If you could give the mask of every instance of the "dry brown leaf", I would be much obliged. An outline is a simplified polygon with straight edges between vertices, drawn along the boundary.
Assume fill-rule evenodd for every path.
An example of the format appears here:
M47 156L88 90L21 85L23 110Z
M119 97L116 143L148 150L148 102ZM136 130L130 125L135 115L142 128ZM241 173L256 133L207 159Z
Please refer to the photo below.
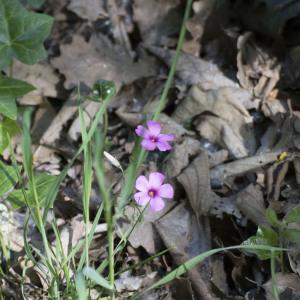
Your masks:
M178 266L184 263L189 259L209 249L210 241L210 237L206 234L209 229L198 221L196 216L194 215L181 204L167 214L156 223L155 226L164 242L166 247L170 249L170 253ZM218 299L212 292L210 286L210 280L209 276L210 272L209 267L206 261L187 272L188 275L194 289L199 298L196 299L214 300Z
M211 208L210 207L209 215L218 217L219 218L223 218L223 214L225 214L236 217L238 219L242 219L242 216L240 211L237 206L236 199L236 197L219 197L215 194L213 193L215 199L213 204Z
M58 91L56 86L59 82L60 79L51 66L51 65L44 63L40 63L32 65L26 65L16 60L15 59L13 66L13 70L14 78L22 80L27 82L33 85L36 89L22 97L20 103L26 105L37 105L43 103L43 97L51 97L56 98L58 95Z
M144 57L137 62L133 62L128 53L119 46L112 44L108 38L102 35L92 35L91 39L87 42L80 35L75 35L71 44L62 44L60 47L61 55L58 57L51 60L52 65L60 71L66 77L65 86L68 89L77 86L78 82L84 82L87 86L92 87L96 80L104 79L114 81L118 90L123 84L127 84L141 77L147 77L155 74L155 65L151 59Z
M284 300L299 299L300 295L300 280L298 276L299 275L293 274L281 273L277 273L274 278L280 295L280 299ZM266 292L266 296L267 300L272 300L274 299L273 290L273 281L271 278L268 282L263 285L264 288Z
M167 163L167 171L168 177L172 178L178 176L185 167L188 166L190 158L194 156L200 152L201 150L201 146L200 142L192 138L188 137L184 138L182 143L176 143L173 148Z
M230 125L236 125L238 128L246 122L251 122L251 118L243 103L247 103L251 102L252 98L251 94L245 90L237 88L227 87L210 90L202 90L199 86L195 85L190 88L186 98L177 106L173 116L177 122L183 122L193 117L206 111L212 112L230 123Z
M202 89L206 90L211 89L215 89L228 86L231 87L238 87L238 84L230 79L224 75L217 65L212 63L188 54L182 53L179 59L176 69L176 73L177 77L181 79L186 85L190 85L199 84ZM152 53L161 59L170 67L172 63L175 53L175 51L171 50L165 50L165 49L152 46L145 47Z
M266 209L264 203L264 199L263 194L259 187L252 184L251 184L237 195L237 206L242 213L250 220L255 224L258 226L266 226L268 223L265 217L265 211Z
M146 41L148 44L161 45L165 46L168 38L173 36L178 33L181 23L180 0L166 0L162 1L150 0L134 0L133 9L134 15L134 19L138 26L141 35L144 41Z
M194 15L191 19L187 21L186 25L187 29L192 35L192 39L185 42L183 46L183 50L187 53L197 56L200 54L200 47L201 49L200 43L205 27L207 20L214 8L216 1L214 0L204 0L200 1L194 1L193 6Z
M173 208L176 203L172 201L170 202L167 201L164 209L158 213L154 213L147 209L144 214L142 221L136 225L128 239L133 248L143 247L148 253L152 255L159 252L161 249L161 242L159 237L156 231L153 226L153 224ZM118 222L120 230L124 233L132 227L134 223L138 220L140 214L138 210L130 206L126 206L124 213L124 218L122 217Z
M244 174L248 172L254 171L276 161L278 156L280 152L272 152L268 153L262 153L259 155L241 159L228 163L218 166L210 170L210 176L212 185L221 186L227 178L236 176Z
M270 95L271 91L273 90L277 83L280 77L280 71L281 67L278 63L276 58L268 53L266 49L264 49L258 45L251 32L246 32L245 34L240 36L238 40L237 46L239 51L237 57L237 61L238 71L237 76L240 82L241 86L247 89L252 89L255 95L259 97L259 96L264 98Z
M107 13L104 8L104 1L98 0L71 0L68 5L67 8L78 16L83 19L87 19L87 20L92 22L95 21L100 18L103 17L107 16Z
M229 125L226 121L216 116L210 115L200 115L195 121L196 128L199 134L204 138L205 138L212 143L217 144L227 149L230 153L230 154L236 158L240 158L248 156L248 150L244 144L244 140L242 136L231 127Z
M213 204L214 199L211 195L210 182L209 169L209 165L208 156L206 151L201 151L197 158L194 159L191 164L188 165L179 176L177 176L178 181L182 184L187 194L190 203L195 213L198 217L202 215L206 215Z

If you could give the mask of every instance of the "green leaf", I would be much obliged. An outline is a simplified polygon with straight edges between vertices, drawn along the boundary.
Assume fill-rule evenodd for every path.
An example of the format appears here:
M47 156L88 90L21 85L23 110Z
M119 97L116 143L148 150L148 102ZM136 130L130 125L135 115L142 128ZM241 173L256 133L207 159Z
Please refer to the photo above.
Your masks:
M75 284L77 292L78 300L87 300L88 298L88 288L87 290L86 285L84 277L82 274L83 273L78 273L75 277Z
M15 167L7 165L0 161L0 196L8 192L15 186L18 181L18 174Z
M95 270L89 267L85 267L83 270L83 274L88 278L97 284L109 290L111 290L112 289L110 283Z
M43 42L50 33L53 22L53 18L49 16L28 11L20 4L18 0L0 0L0 67L5 68L11 63L13 56L25 64L33 64L47 56L43 44Z
M15 121L8 118L4 118L2 122L0 124L0 154L6 149L9 144L10 140L10 138L19 133L20 131L20 129Z
M269 224L273 225L275 227L282 227L282 223L279 220L276 213L273 209L269 207L269 208L266 209L266 213L265 213L267 221L269 222Z
M42 6L44 4L45 0L21 0L21 3L24 5L28 4L32 6L34 8L38 8Z
M38 199L41 208L45 204L45 200L53 183L56 179L56 176L53 176L46 173L42 173L35 176L35 181ZM26 206L26 203L22 190L18 189L9 194L7 200L10 201L14 208L18 208ZM32 208L35 206L34 200L28 188L25 192L28 203Z
M276 232L272 229L267 227L261 227L263 228L258 228L256 235L251 237L242 243L242 245L246 245L259 246L264 245L273 247L278 245L278 236ZM259 249L254 249L252 250L247 250L247 252L250 252L256 254L260 260L264 260L269 259L271 258L271 254L270 251L263 250Z
M283 233L284 238L287 240L291 242L300 244L300 230L296 229L286 229Z
M0 110L1 114L11 119L16 120L17 116L17 106L15 98L10 96L4 96L0 97Z
M0 77L0 97L15 97L22 96L31 91L35 89L33 86L23 81L19 80L9 77ZM0 61L1 59L1 47L0 49ZM0 39L1 41L1 37L0 35ZM1 46L1 42L0 40L0 44Z
M284 218L284 221L287 223L299 223L300 221L300 204L296 206L291 210L290 210Z
M149 287L142 293L138 294L138 295L133 297L133 299L142 299L137 297L146 292L159 287L168 283L172 281L185 273L190 270L203 261L207 258L217 253L230 250L239 249L239 250L243 249L248 251L257 250L269 251L271 254L271 251L278 252L286 249L276 248L272 247L263 245L241 245L239 246L233 246L215 249L209 250L194 257L184 263L169 273L165 276Z

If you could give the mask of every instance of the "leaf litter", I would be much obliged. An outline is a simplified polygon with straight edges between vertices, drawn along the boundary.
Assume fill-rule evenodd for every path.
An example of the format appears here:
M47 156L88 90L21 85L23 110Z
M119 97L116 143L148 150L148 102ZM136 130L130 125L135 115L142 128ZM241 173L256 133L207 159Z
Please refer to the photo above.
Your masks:
M133 293L149 286L176 266L209 249L240 244L252 237L257 237L258 229L277 231L266 215L266 208L272 208L280 220L292 208L299 204L300 144L299 107L300 42L298 33L300 8L297 1L256 0L252 1L202 1L193 2L193 13L187 22L188 37L177 65L175 81L168 96L166 108L159 118L163 133L175 134L173 149L168 153L152 152L142 170L144 174L164 170L175 189L175 196L162 211L156 214L147 210L142 219L133 201L125 208L124 215L118 220L115 241L120 241L126 232L137 222L128 239L129 244L116 259L119 270L130 268L132 260L139 265L119 275L115 281L119 299L128 299ZM88 1L70 0L67 5L57 1L47 2L40 10L50 12L55 20L53 33L46 45L49 58L33 66L27 66L17 62L12 66L15 77L33 84L37 89L21 99L18 105L33 105L36 110L33 119L34 162L37 170L58 175L80 144L80 120L77 113L77 94L76 87L80 86L80 93L88 95L95 81L101 79L112 80L116 83L118 94L108 107L108 136L109 146L105 168L107 179L115 195L120 191L123 170L128 164L129 156L133 150L134 128L148 119L156 105L174 55L183 12L183 1ZM225 252L202 263L171 284L144 295L144 299L182 299L181 289L188 293L187 299L273 299L271 272L265 262L252 253ZM83 159L79 157L69 172L60 189L53 211L59 218L58 230L61 234L63 252L80 243L85 235L82 216L81 191L83 184ZM13 253L15 266L0 280L6 295L18 299L13 282L28 266L22 262L25 246L23 241L25 214L24 208L13 209L13 195L16 202L21 187L17 184L17 191L8 198L5 191L1 197L1 241ZM277 265L275 277L281 299L299 298L298 280L300 261L297 243L285 242L283 246L294 250L284 255L284 273ZM102 219L97 224L89 253L93 264L98 267L107 254L106 225ZM41 293L49 287L42 277L41 264L28 267L26 293ZM102 201L93 178L90 212L93 220ZM84 106L85 124L89 125L99 106L98 102L86 102ZM31 220L28 221L28 237L37 253L41 242ZM30 63L45 56L41 47L33 58L21 57L21 61ZM54 250L59 245L48 221L47 230ZM7 150L3 155L3 163L10 163L10 155ZM18 135L11 144L18 150ZM83 251L82 247L75 257L79 261ZM0 143L3 150L8 144L4 139ZM0 124L2 129L8 131L4 121ZM163 251L167 251L155 258L150 257ZM15 158L20 161L20 149ZM8 111L8 117L15 113Z

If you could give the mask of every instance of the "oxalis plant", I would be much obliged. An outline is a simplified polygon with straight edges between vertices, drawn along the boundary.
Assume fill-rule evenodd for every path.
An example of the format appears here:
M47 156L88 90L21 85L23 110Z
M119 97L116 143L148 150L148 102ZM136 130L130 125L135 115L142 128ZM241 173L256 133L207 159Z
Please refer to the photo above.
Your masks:
M78 112L80 119L82 142L74 156L56 177L43 173L38 173L34 170L31 149L30 126L32 109L17 106L17 98L33 90L34 86L13 78L13 64L15 59L27 64L33 64L47 56L43 43L51 31L53 20L50 16L27 11L18 0L0 0L0 105L1 109L0 154L8 147L10 151L11 164L0 163L0 196L11 204L13 208L26 207L27 213L24 228L24 245L26 253L26 261L23 273L24 278L28 267L33 264L40 267L49 285L48 299L89 299L91 289L96 287L101 294L102 299L115 299L115 277L123 271L115 272L115 257L121 254L136 223L122 237L118 243L114 244L115 221L123 214L125 206L134 203L140 208L140 216L137 221L141 221L145 211L149 209L153 214L164 208L165 202L174 198L174 187L168 183L162 170L151 173L147 177L140 173L140 166L145 161L149 151L171 151L174 133L162 133L159 118L160 112L164 109L169 91L174 77L177 63L185 36L185 25L191 9L192 0L187 1L175 56L162 94L156 110L145 118L145 122L135 129L136 138L134 150L127 169L123 171L122 165L106 151L107 111L108 104L115 94L114 82L98 80L91 90L91 94L86 97L81 96L78 87ZM83 158L83 212L86 231L85 238L66 253L63 249L61 236L52 210L60 186L74 162L81 154ZM284 250L281 244L252 242L241 245L215 249L201 253L175 269L148 288L133 295L131 299L139 299L143 293L166 284L179 277L211 255L219 252L239 249L253 251L258 254L262 251L270 258L273 277L278 253ZM96 226L103 215L107 224L108 255L96 269L89 261L89 248L95 233ZM120 194L114 199L105 178L104 159L108 159L117 167L123 172L123 182ZM102 201L93 220L89 217L89 202L94 174L98 183ZM83 101L99 101L99 108L89 128L85 127ZM33 246L28 238L28 225L30 220L34 221L43 241L43 249L38 249ZM22 136L23 166L17 164L10 139L20 132ZM56 239L56 246L51 245L47 237L46 226L51 227ZM4 259L9 270L10 262L9 252L4 244L0 242ZM42 0L21 1L36 7L41 4ZM22 112L22 126L17 122L18 110ZM274 278L274 298L279 299L276 283ZM75 256L80 250L82 254L78 262ZM4 274L4 270L0 268L0 276ZM22 298L26 299L24 291ZM24 287L22 282L22 292Z

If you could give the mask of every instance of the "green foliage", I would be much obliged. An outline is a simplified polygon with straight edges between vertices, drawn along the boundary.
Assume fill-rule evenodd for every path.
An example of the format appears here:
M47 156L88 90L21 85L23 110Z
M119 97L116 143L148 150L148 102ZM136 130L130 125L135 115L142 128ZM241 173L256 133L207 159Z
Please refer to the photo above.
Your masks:
M0 196L1 196L13 189L16 184L17 184L18 180L18 174L16 169L12 166L7 165L0 161Z
M10 119L5 117L0 123L0 154L8 147L10 140L10 138L14 136L19 133L20 133L20 130L16 122L16 121Z
M0 68L4 68L10 65L13 58L14 57L22 62L26 64L35 64L37 61L46 57L46 52L43 45L44 41L50 33L53 22L53 18L47 15L30 12L25 9L19 2L18 0L0 0L0 32L1 36L0 43Z
M35 89L34 88L33 86L23 81L8 77L0 77L0 112L7 117L11 119L16 120L17 116L17 110L16 97L21 96Z
M273 229L265 227L261 227L263 228L258 228L256 235L251 237L242 243L242 245L259 246L263 246L261 245L276 247L278 244L278 236L276 232ZM270 259L271 257L271 252L263 249L258 249L254 248L246 251L253 253L257 255L259 259L264 260Z
M45 0L21 0L20 2L24 5L28 4L29 5L33 7L34 8L38 8L42 6L44 4Z
M111 286L109 282L103 277L95 270L89 267L85 267L83 270L83 274L89 279L91 280L98 285L103 287L109 290L111 290Z
M15 97L22 96L31 91L35 89L33 86L23 81L19 80L9 77L0 77L0 99L1 101L1 97ZM1 47L0 49L0 54L1 52ZM0 59L1 61L1 57L0 55Z
M42 173L35 176L35 180L38 202L39 200L39 207L43 207L45 203L45 200L50 190L50 188L53 183L56 179L56 176L52 176L47 174L48 173ZM17 189L10 193L9 195L7 199L7 200L11 202L12 206L15 208L25 207L27 203L26 204L26 200L28 201L28 205L32 208L36 206L32 193L29 188L25 190L25 195L24 195L22 190L21 189Z
M283 235L284 239L290 242L300 244L300 231L299 229L295 229L291 228L292 229L288 229L284 230Z
M0 97L0 110L3 115L13 120L16 120L17 116L17 105L15 100L16 99L9 96Z
M289 223L299 223L300 221L300 204L296 206L292 209L292 210L288 212L286 216L284 218L284 222Z
M273 209L269 207L269 209L268 207L265 214L266 216L266 218L269 224L275 227L279 227L279 229L282 225L282 224L279 220L276 213Z
M111 97L115 95L116 93L116 88L114 82L105 80L97 80L94 85L92 89L92 93L91 94L87 99L95 102L99 102L104 99L105 99L110 96Z

